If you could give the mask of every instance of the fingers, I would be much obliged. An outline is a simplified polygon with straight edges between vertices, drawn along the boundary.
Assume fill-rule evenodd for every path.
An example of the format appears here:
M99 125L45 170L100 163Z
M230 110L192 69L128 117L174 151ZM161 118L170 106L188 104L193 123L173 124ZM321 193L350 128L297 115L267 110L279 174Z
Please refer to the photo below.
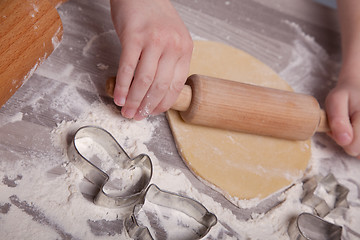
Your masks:
M112 11L112 17L116 31L123 48L121 54L114 92L114 101L117 105L122 106L122 115L127 118L132 118L139 120L152 113L154 109L161 109L164 111L171 106L176 99L181 85L181 89L189 70L181 66L183 73L179 74L176 73L180 67L178 65L184 64L180 61L186 54L188 63L190 62L192 49L192 39L186 27L178 14L169 1L141 1L140 5L138 1L112 1L111 5ZM157 11L157 15L152 13Z
M153 111L157 106L164 96L168 90L171 83L171 81L174 77L174 71L177 61L170 52L160 58L157 71L154 80L151 85L149 89L142 99L141 105L140 105L136 114L134 117L135 120L140 120L144 118L153 113Z
M141 52L141 48L134 44L124 45L120 58L119 62L119 66L117 74L116 83L114 91L114 101L116 105L121 106L125 104L131 82L133 78L134 74Z
M326 100L326 107L328 119L331 131L330 136L341 146L345 146L349 144L353 141L353 131L349 116L349 110L348 106L349 100L349 95L347 91L337 89L337 90L331 92Z
M127 96L121 112L124 117L137 120L140 120L150 115L156 115L169 109L176 100L186 80L188 74L193 46L191 40L190 43L184 46L171 45L164 48L151 45L146 47L141 54L139 62L136 68L135 75L131 83L132 84L123 84L125 88L129 88Z
M174 78L168 90L163 98L156 108L154 109L152 115L156 115L168 110L177 99L183 87L188 75L189 67L190 63L191 53L186 56L180 59L175 69Z
M356 112L352 115L351 120L352 124L354 133L354 136L352 141L351 144L348 145L344 147L344 149L349 155L353 156L357 157L356 156L360 157L359 154L360 156L360 112Z
M360 158L360 111L359 106L360 100L358 96L358 92L353 87L349 86L339 86L331 91L326 100L327 113L330 127L331 129L331 136L349 155Z
M155 48L145 48L141 56L140 60L137 66L134 78L128 93L125 104L121 111L123 116L127 118L133 118L138 111L140 105L153 82L157 71L159 58L161 53L159 49Z
M177 58L180 54L168 50L163 56L159 49L149 47L142 52L139 62L136 67L135 76L132 68L124 69L128 71L122 71L123 77L118 77L114 93L114 100L116 104L123 107L121 112L124 117L137 120L141 120L149 115L153 115L158 114L169 109L176 100L183 86L187 76L191 57L192 47L190 52L184 57ZM152 111L157 110L155 113Z

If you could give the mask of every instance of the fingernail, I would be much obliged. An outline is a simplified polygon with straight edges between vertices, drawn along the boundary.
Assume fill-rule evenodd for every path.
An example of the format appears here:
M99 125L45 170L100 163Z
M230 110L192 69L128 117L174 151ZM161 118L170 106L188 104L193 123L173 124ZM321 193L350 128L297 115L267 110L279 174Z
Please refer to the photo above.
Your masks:
M359 156L359 153L358 152L346 151L348 155L349 154L351 156L355 157Z
M125 118L127 118L132 119L136 113L136 109L125 109L122 114Z
M114 99L115 104L119 106L124 106L125 102L125 98L122 97L118 99Z

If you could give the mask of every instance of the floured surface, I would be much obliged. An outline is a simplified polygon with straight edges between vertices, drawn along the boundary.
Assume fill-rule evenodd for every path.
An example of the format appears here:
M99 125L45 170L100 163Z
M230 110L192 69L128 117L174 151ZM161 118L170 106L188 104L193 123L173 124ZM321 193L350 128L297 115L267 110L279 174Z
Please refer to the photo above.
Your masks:
M169 111L168 117L175 140L180 153L187 164L193 172L231 197L240 199L263 198L277 191L286 187L301 177L311 156L310 141L291 141L234 132L206 127L186 124L176 111ZM199 74L226 79L286 90L290 90L289 85L267 66L243 51L219 43L206 41L196 41L191 64L190 74ZM217 114L215 108L213 114Z
M109 0L70 0L58 8L64 27L64 37L57 49L36 71L33 75L0 110L0 239L35 239L39 240L58 239L128 239L123 226L123 217L117 210L96 206L89 198L91 187L83 178L82 173L69 162L64 152L71 140L71 133L82 126L90 124L106 128L132 157L144 152L151 157L154 169L152 182L164 190L184 195L200 202L219 219L204 239L229 239L238 240L253 239L288 240L287 227L291 218L305 211L312 211L300 202L302 191L301 182L297 182L289 189L280 194L275 194L261 201L251 200L236 201L238 206L233 205L220 194L198 180L188 169L178 154L165 116L161 115L138 122L123 119L111 99L106 97L104 87L107 77L116 75L119 56L121 49L110 18ZM339 62L333 58L338 48L330 43L336 42L337 33L332 33L319 26L317 21L311 22L305 13L309 10L318 12L321 8L310 1L276 0L271 4L264 0L173 0L174 4L195 39L215 40L243 49L270 66L297 91L313 95L321 101L334 83ZM343 226L343 239L360 239L360 206L359 189L360 161L348 156L327 135L317 134L312 138L312 156L306 176L333 173L341 183L350 189L348 199L351 206L338 218L329 216L325 219ZM164 221L167 216L166 211L157 224L173 234L173 223ZM328 14L321 13L315 16L329 26ZM299 18L287 13L286 7L297 14Z

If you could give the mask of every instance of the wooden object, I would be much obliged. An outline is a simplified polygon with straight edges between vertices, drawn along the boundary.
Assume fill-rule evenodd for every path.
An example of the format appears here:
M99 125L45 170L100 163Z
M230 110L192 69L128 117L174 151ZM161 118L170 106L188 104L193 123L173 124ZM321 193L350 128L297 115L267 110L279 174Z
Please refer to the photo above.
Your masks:
M302 177L311 156L311 140L295 141L225 130L218 128L209 127L186 123L180 116L181 112L169 110L166 115L179 153L190 170L205 183L209 183L209 186L221 192L227 198L235 204L239 204L238 199L264 198L287 187ZM269 67L252 56L243 51L221 43L208 41L194 41L194 48L189 71L190 74L200 74L217 78L229 79L232 81L286 91L292 91L291 87ZM219 112L215 109L212 114Z
M182 119L186 122L194 124L226 129L236 131L261 135L297 140L305 140L311 137L318 129L320 122L324 122L319 105L315 98L311 96L282 90L268 88L226 80L196 75L193 75L188 78L187 84L191 86L192 92L192 100L189 109L180 113Z
M281 90L263 87L221 79L198 75L196 74L189 77L186 84L177 101L172 107L172 109L179 111L183 120L188 123L218 128L241 132L294 140L305 140L310 138L316 131L321 132L329 131L325 112L321 110L317 101L314 97L307 95ZM107 92L111 97L114 90L115 82L115 78L110 78L107 82Z
M8 100L23 83L24 81L28 79L35 70L52 52L61 39L63 31L61 20L54 6L56 1L51 2L40 0L29 0L25 1L19 0L2 0L0 3L0 16L1 20L0 31L0 107Z

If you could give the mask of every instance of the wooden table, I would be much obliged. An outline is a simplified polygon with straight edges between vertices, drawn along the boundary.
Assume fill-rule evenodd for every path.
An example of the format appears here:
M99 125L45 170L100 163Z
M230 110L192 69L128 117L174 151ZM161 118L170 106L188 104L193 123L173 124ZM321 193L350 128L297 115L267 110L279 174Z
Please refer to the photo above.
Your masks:
M109 104L113 101L106 96L104 87L107 77L115 75L120 52L120 45L114 31L109 12L109 2L101 0L70 0L57 8L64 26L64 37L58 48L0 110L0 176L2 180L0 189L10 188L10 182L21 181L22 177L8 176L16 162L29 157L29 168L34 167L37 157L48 156L55 166L61 164L63 158L62 151L53 146L51 139L51 131L63 121L71 121L77 119L94 101ZM297 91L314 95L323 107L326 94L337 82L333 79L338 70L340 55L340 39L334 10L315 3L309 0L270 0L172 0L194 39L204 39L222 42L244 50L264 62L277 72ZM222 195L206 186L192 175L179 157L167 122L163 114L152 119L160 123L152 140L147 144L149 151L153 152L164 167L175 167L187 176L199 192L210 196L235 215L239 221L250 219L253 213L264 213L278 204L277 195L263 201L256 207L248 209L240 209L228 202ZM325 175L330 172L334 172L341 182L356 184L351 189L351 195L358 195L350 204L354 210L360 207L360 190L353 192L359 185L359 179L347 179L346 170L353 173L360 170L360 162L349 157L325 135L318 134L312 139L315 145L331 148L331 154L317 157L323 162L332 162L319 169L319 173ZM27 218L15 220L14 224L19 224L19 229L28 223L28 217L45 222L46 227L50 227L64 239L72 239L71 234L55 225L47 222L48 217L34 210L31 206L38 206L36 202L22 205L27 199L11 200L1 192L0 203L0 236L7 230L1 227L4 219L10 221L5 215L9 206L20 209ZM115 229L120 227L113 222L91 224L91 233L103 233L103 229ZM222 234L237 239L243 239L246 235L240 230L227 227ZM350 227L346 229L347 238L360 236L359 232L349 232L358 230ZM227 226L227 219L218 219L222 226ZM42 239L42 233L37 233L32 238ZM35 189L41 189L41 184L36 183ZM20 170L17 176L27 175ZM76 99L73 95L80 95L82 99ZM18 233L26 239L26 233ZM221 236L211 236L217 239Z

